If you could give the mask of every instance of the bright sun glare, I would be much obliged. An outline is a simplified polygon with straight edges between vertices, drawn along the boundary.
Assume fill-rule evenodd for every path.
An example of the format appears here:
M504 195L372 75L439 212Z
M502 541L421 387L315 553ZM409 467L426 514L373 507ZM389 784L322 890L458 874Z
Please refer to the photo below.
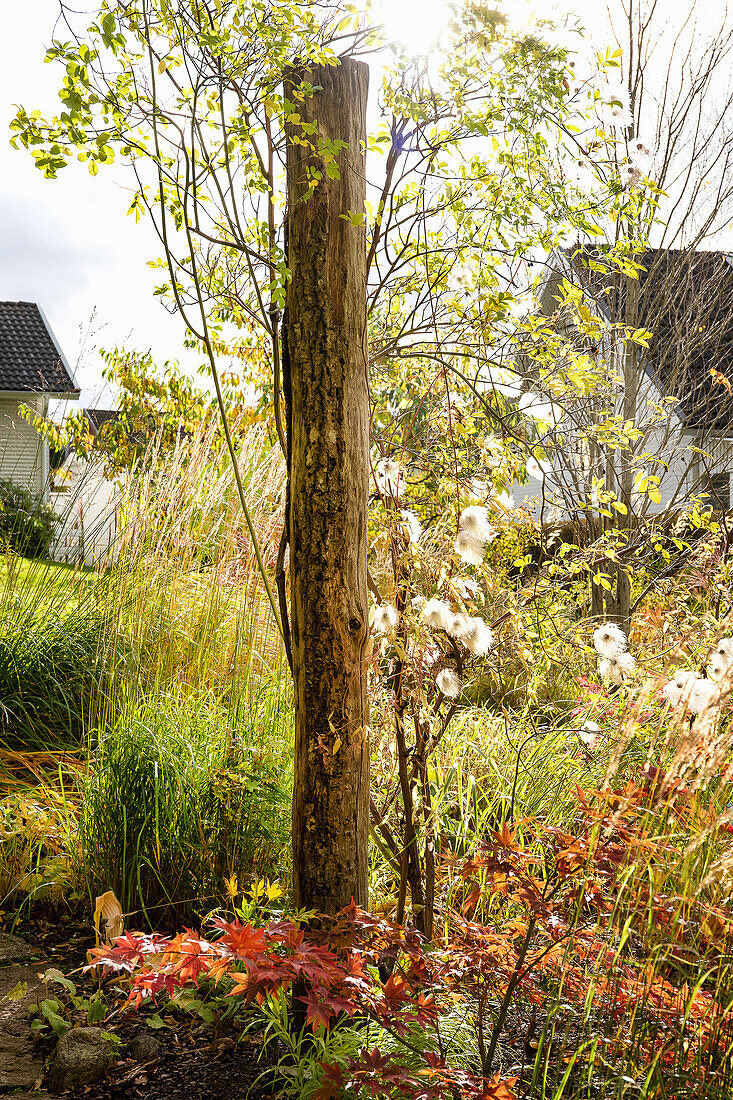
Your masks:
M427 51L437 40L449 17L449 0L381 0L381 15L388 38L400 42L412 53L422 53Z

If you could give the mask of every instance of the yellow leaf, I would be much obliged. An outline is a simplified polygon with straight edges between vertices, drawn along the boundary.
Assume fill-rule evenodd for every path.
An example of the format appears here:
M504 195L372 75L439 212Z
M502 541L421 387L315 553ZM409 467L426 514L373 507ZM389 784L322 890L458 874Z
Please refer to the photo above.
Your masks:
M110 946L114 946L117 938L123 934L124 926L123 912L114 892L110 890L95 898L94 922L98 947L101 934L100 927L100 919L105 921L105 940Z
M234 901L239 891L237 875L234 873L228 878L224 878L227 895Z
M342 740L340 737L336 737L333 746L333 755L337 754L342 744Z
M27 992L28 987L27 982L20 981L15 987L5 994L6 998L11 1001L18 1001L23 999Z

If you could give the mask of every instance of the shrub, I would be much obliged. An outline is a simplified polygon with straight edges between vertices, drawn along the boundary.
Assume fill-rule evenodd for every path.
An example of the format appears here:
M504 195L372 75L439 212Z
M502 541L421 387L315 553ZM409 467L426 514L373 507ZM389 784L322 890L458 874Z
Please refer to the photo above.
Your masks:
M126 913L142 911L150 925L173 920L196 919L221 902L225 878L234 875L243 882L255 875L269 875L278 870L282 852L287 845L289 794L287 772L277 757L279 746L248 744L248 727L234 720L215 701L159 695L143 699L132 713L122 716L114 727L100 739L83 792L80 832L81 869L91 894L113 889Z
M39 788L33 791L16 791L0 799L0 910L8 905L18 911L23 901L44 900L56 903L72 888L67 855L70 809L63 796L49 788Z
M31 558L46 557L59 518L52 509L44 503L41 496L6 479L0 479L0 537L8 548L17 554Z

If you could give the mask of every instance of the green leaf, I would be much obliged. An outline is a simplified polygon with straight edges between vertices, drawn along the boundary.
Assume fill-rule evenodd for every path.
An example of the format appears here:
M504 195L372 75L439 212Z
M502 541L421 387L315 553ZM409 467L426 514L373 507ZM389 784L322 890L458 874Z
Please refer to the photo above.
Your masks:
M41 1012L57 1036L63 1035L71 1026L69 1022L59 1015L57 1010L60 1006L58 1001L54 1000L43 1000L40 1005Z
M165 1022L160 1015L157 1013L147 1020L147 1026L155 1030L172 1027L171 1025Z
M50 968L40 975L41 980L47 983L54 982L62 986L74 996L76 993L76 985L60 971L56 968Z
M87 1021L90 1025L101 1022L107 1014L108 1006L104 998L95 996L90 1002L87 1014Z

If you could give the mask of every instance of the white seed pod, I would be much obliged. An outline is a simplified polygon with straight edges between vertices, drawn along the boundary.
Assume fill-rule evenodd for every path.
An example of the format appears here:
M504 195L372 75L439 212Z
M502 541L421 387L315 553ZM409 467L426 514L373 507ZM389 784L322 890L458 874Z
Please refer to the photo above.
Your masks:
M455 670L447 668L440 671L436 678L436 684L441 693L447 697L453 699L459 697L462 687L462 682Z
M489 521L487 508L479 505L472 505L462 511L459 522L459 529L466 532L482 543L487 543L494 533L493 529Z
M469 617L461 640L466 648L475 656L483 657L493 648L494 642L493 633L488 625L479 617Z
M694 714L698 714L720 702L720 691L716 683L709 679L700 678L695 682L687 704L689 710Z
M400 511L400 515L401 525L410 543L413 544L418 543L423 531L422 526L416 514L409 510L405 509Z
M578 736L581 741L587 748L591 749L596 746L601 731L600 727L597 723L590 721L586 721L578 732Z
M687 703L696 683L700 678L695 671L687 670L677 670L674 675L664 686L662 690L662 695L670 704L671 708L676 708L683 703Z
M531 456L526 463L526 469L527 475L537 480L542 481L546 475L552 471L552 464L543 460L538 460Z
M617 685L623 685L623 673L616 657L605 657L600 660L598 666L599 674L603 680L612 682Z
M508 511L514 509L515 504L513 495L507 491L503 491L495 494L495 499L502 508Z
M706 669L708 678L712 681L718 683L730 669L730 662L719 654L715 653L711 656Z
M478 565L483 561L484 555L484 542L477 539L467 531L459 530L454 546L455 551L465 564Z
M469 623L469 617L462 614L458 613L452 615L448 623L445 628L446 632L452 637L462 642Z
M479 589L477 581L472 578L457 576L453 578L453 585L460 598L464 600L468 600L476 597Z
M376 468L376 475L375 480L378 491L383 495L387 496L398 497L404 488L405 482L404 473L401 466L395 459L386 458L379 461Z
M630 100L628 88L622 84L618 83L609 83L602 91L602 99L605 104L612 106L618 106L630 111Z
M626 651L618 654L614 659L621 672L624 677L632 675L638 669L637 661L630 652Z
M376 633L386 634L393 630L397 623L398 619L398 613L395 607L391 604L376 605L373 620L373 626Z
M623 630L614 623L606 622L593 631L593 641L596 651L601 657L612 658L623 652L627 649L627 637Z
M422 608L422 617L428 627L432 630L445 630L452 619L453 613L448 605L445 601L435 598L426 601Z

